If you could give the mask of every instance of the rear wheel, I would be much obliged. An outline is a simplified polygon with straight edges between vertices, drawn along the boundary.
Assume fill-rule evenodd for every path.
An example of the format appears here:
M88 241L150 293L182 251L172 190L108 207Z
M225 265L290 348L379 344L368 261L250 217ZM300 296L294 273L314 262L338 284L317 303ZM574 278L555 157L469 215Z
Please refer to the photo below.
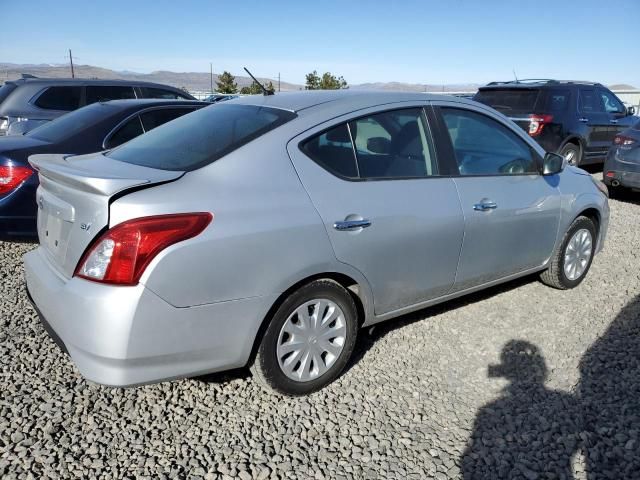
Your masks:
M592 220L581 215L571 225L564 237L559 249L551 260L550 267L541 274L541 279L543 283L558 289L570 289L579 285L584 279L591 265L596 245L596 228Z
M353 352L358 328L356 305L349 292L336 282L329 280L316 280L302 287L287 297L275 313L264 334L251 369L255 379L264 386L283 394L293 396L307 394L320 389L330 383L341 373Z
M572 143L568 143L560 150L560 155L564 157L567 161L567 163L574 166L579 166L580 162L581 151L579 146Z

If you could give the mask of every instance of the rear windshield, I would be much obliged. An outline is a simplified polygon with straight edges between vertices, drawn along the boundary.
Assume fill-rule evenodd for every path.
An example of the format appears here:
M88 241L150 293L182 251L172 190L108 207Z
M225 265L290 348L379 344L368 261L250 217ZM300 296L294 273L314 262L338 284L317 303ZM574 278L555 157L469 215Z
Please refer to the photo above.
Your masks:
M0 86L0 103L2 103L17 86L16 84L11 82L8 82Z
M54 143L59 142L72 136L96 124L107 116L118 110L107 104L96 103L76 110L44 124L26 133L27 136Z
M480 102L506 114L515 113L530 113L534 112L536 104L540 91L539 89L525 89L521 88L513 89L495 89L491 88L478 91L478 93L474 96L474 100Z
M108 153L107 156L123 162L164 170L187 171L198 169L222 157L273 129L295 118L296 114L284 110L248 105L234 105L224 103L212 105L176 119L132 140Z

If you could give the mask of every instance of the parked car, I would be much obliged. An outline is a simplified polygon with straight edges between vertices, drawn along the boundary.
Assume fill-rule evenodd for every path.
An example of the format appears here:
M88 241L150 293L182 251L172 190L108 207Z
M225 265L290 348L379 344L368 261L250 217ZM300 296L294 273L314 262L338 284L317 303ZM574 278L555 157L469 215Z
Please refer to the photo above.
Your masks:
M218 102L230 100L239 97L239 95L231 94L213 94L208 96L203 100L210 103L218 103Z
M603 170L603 178L604 182L610 189L617 190L623 188L630 188L636 190L640 190L640 119L635 125L621 132L615 137L613 145L609 151Z
M28 164L28 156L37 153L52 153L76 155L90 153L113 148L131 139L164 123L208 105L207 103L187 100L163 100L142 99L138 100L119 100L95 103L77 110L45 124L21 136L12 136L0 137L0 239L37 237L36 223L37 209L35 192L38 185L38 178Z
M507 116L527 132L548 152L556 152L565 157L571 165L585 165L603 162L616 134L625 129L637 121L634 107L627 107L608 89L600 83L550 80L521 80L505 82L493 82L479 89L473 99L490 106Z
M7 82L0 88L0 135L17 135L26 133L36 127L76 109L96 102L120 99L150 98L196 100L190 94L177 88L165 85L147 82L115 80L79 79L61 79L29 77Z
M437 95L328 91L284 93L276 96L249 96L213 105L160 127L109 152L89 156L33 155L29 161L40 174L38 228L41 246L25 256L27 289L42 319L87 378L107 385L132 385L250 365L255 377L265 385L288 395L305 394L320 388L339 376L354 349L357 329L524 275L540 272L544 282L560 289L574 288L585 278L595 254L603 248L609 217L606 187L581 169L569 167L561 156L548 153L502 115L476 102Z

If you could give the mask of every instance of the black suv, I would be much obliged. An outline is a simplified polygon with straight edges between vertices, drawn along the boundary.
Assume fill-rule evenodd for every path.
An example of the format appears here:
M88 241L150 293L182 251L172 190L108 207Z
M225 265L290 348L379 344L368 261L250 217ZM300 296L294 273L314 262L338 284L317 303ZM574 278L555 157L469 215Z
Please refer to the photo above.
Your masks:
M113 100L143 98L195 100L193 96L184 91L174 87L149 82L117 80L40 78L26 76L20 79L6 82L0 88L0 135L23 134L68 112L96 102Z
M542 80L535 79L503 82L492 82L480 88L473 99L497 110L511 119L532 136L545 150L563 155L571 165L580 165L603 162L616 134L637 122L638 118L633 116L635 112L633 107L626 108L623 104L609 89L598 83L572 81Z

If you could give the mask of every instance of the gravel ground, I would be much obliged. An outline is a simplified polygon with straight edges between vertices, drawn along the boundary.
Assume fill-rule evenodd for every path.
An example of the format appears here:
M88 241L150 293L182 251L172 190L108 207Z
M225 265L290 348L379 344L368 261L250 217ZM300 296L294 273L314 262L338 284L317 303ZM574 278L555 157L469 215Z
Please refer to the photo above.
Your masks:
M640 470L640 198L635 200L611 201L612 218L605 251L597 257L585 282L572 292L556 291L528 278L381 325L361 334L355 358L347 372L328 388L307 398L283 399L260 390L245 370L130 389L105 388L85 381L44 332L24 295L21 256L34 245L0 242L0 358L0 478L28 478L403 478L520 478L528 480L547 478L639 478Z

